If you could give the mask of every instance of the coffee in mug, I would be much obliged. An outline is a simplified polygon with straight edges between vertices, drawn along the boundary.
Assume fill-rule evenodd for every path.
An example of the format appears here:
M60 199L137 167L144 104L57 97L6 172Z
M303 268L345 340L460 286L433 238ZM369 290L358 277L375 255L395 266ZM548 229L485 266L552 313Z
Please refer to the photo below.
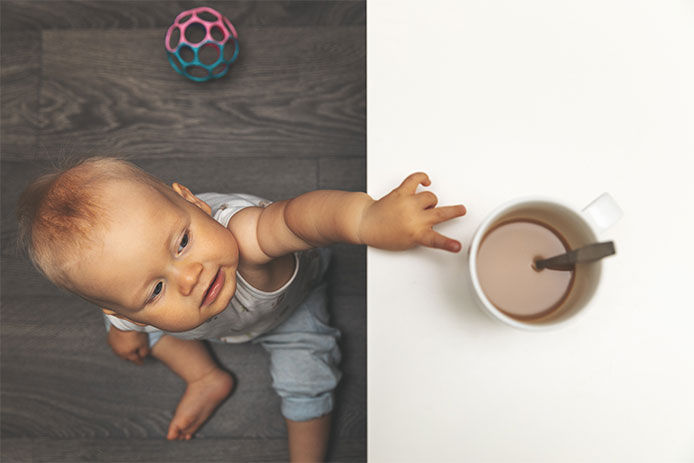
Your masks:
M470 277L476 298L485 312L500 321L518 328L536 330L562 325L584 309L593 298L600 283L602 265L600 261L577 264L574 270L534 269L535 260L550 258L598 241L597 236L618 220L623 214L609 194L604 194L580 211L552 199L542 198L523 198L509 202L497 208L481 223L473 239L469 252Z
M574 279L574 271L564 271L548 269L538 270L533 265L535 260L548 258L570 251L566 238L548 224L532 219L521 218L498 224L486 233L480 245L477 257L477 273L482 289L492 304L511 317L526 320L544 317L561 306L571 289Z

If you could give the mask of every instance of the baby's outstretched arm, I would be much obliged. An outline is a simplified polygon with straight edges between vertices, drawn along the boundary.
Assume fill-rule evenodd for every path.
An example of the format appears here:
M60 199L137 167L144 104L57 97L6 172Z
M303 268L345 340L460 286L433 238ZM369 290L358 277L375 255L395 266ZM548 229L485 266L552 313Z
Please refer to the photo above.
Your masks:
M418 185L430 186L429 177L423 173L415 173L406 178L401 185L380 200L375 200L364 193L324 190L309 192L289 200L276 202L264 209L238 213L239 226L235 232L257 243L257 254L273 258L295 251L340 242L363 244L387 250L404 250L420 245L456 252L460 250L460 243L433 230L432 226L466 214L463 205L436 207L437 197L429 191L416 192Z

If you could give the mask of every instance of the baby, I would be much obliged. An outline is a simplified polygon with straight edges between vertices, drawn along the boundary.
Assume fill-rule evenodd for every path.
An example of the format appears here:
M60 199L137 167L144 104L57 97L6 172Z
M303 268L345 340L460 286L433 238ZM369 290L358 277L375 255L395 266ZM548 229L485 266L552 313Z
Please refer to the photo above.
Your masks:
M328 325L323 277L328 261L327 251L319 247L340 242L366 245L389 250L404 250L419 245L459 252L461 244L432 230L434 225L466 214L463 205L436 207L437 197L429 191L416 192L419 185L431 184L425 173L412 174L398 187L377 202L365 193L323 190L309 192L288 200L270 202L248 195L195 194L176 182L170 187L130 163L112 158L89 158L72 167L37 179L23 192L18 209L21 239L33 263L50 281L101 307L106 319L109 345L118 356L140 365L150 352L188 383L168 429L167 439L189 439L233 389L233 379L212 360L201 339L233 343L254 341L269 351L273 386L282 399L282 413L287 424L291 461L321 461L326 455L334 390L339 380L338 331Z

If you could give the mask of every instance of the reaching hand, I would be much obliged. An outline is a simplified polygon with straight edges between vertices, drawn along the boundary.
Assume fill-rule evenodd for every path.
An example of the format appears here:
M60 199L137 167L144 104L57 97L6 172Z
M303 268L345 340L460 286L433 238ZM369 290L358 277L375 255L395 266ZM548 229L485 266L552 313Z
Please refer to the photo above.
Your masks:
M401 185L384 197L368 206L363 215L360 226L360 238L365 244L382 249L395 250L404 250L419 245L446 250L452 252L457 252L462 248L460 243L433 230L432 226L466 214L466 208L462 205L435 207L438 201L436 195L429 191L416 192L418 185L429 186L431 182L426 174L420 172L409 175Z

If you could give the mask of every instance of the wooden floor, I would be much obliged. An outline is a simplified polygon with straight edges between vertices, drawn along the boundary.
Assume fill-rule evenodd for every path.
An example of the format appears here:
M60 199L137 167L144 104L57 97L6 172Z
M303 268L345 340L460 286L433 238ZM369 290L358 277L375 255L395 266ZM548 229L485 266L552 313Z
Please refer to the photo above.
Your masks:
M174 73L165 57L163 37L177 13L199 4L192 2L131 1L55 2L1 1L1 183L2 245L1 292L1 461L27 461L147 461L284 461L287 455L286 434L277 399L271 387L265 354L258 345L211 346L220 363L236 376L237 389L191 442L169 443L163 437L185 384L153 359L140 368L115 357L106 344L102 319L94 306L58 290L42 279L16 250L15 202L28 181L63 157L91 155L122 155L168 182L178 180L195 191L246 192L277 200L318 188L365 189L366 58L364 1L279 1L205 2L230 18L239 32L240 54L229 75L215 82L195 84ZM343 380L338 390L330 453L331 461L364 461L366 457L366 346L365 249L339 244L329 276L333 323L342 330Z

